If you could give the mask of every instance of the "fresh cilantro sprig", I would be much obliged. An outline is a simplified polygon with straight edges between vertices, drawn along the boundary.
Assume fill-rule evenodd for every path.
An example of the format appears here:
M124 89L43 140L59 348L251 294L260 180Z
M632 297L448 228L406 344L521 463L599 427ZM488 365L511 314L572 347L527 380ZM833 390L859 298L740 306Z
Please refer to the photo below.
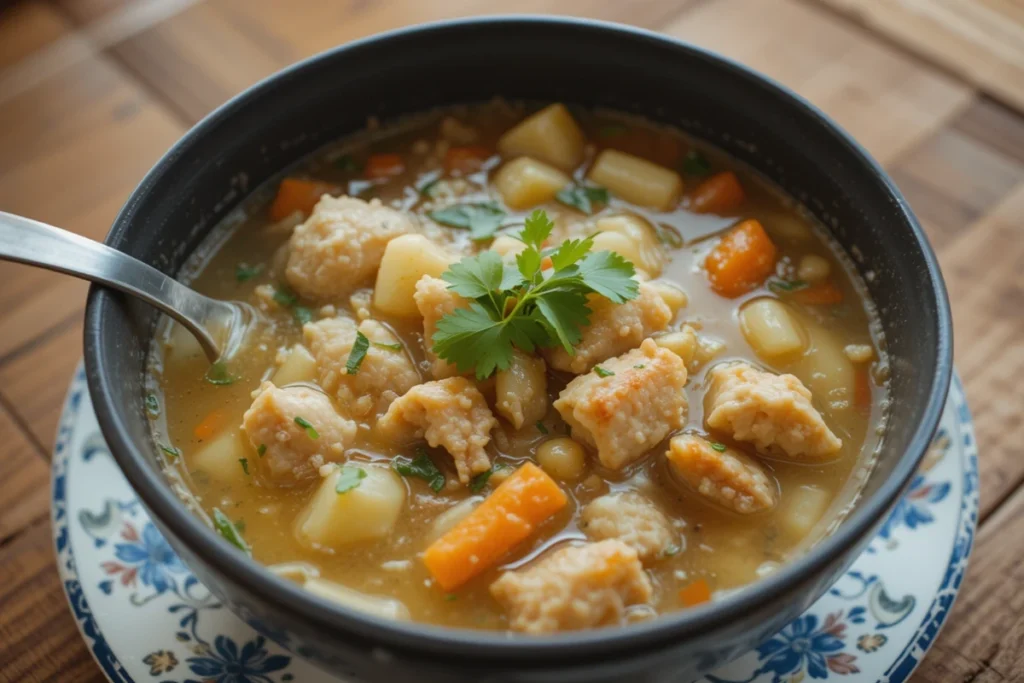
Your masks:
M439 321L432 339L434 352L441 358L455 364L460 372L474 370L479 379L489 377L496 369L508 369L515 347L529 354L539 347L561 346L571 355L582 337L581 329L589 323L588 294L598 294L618 304L637 297L638 288L633 265L618 254L606 251L591 252L593 237L569 240L553 249L544 249L544 244L555 226L543 210L536 210L526 219L523 229L517 236L527 247L517 255L515 269L493 251L485 251L476 256L464 258L441 275L450 290L471 301L468 308L459 308ZM546 257L550 258L551 268L542 268Z

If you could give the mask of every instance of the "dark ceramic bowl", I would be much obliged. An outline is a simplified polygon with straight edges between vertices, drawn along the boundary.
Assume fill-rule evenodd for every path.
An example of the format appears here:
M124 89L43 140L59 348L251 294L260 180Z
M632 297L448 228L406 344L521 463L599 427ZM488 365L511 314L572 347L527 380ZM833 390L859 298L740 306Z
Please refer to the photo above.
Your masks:
M273 639L330 670L370 681L687 681L757 645L816 600L853 561L907 485L937 425L951 377L951 322L945 290L933 253L903 197L876 162L831 120L798 96L750 70L698 48L656 34L610 24L564 19L512 17L449 22L402 30L352 43L296 65L247 90L196 125L148 174L117 218L106 243L173 274L205 235L254 188L325 143L361 128L369 115L387 118L440 105L505 97L607 106L666 122L709 141L757 169L807 203L857 263L878 306L891 360L891 415L882 453L856 509L835 533L773 575L724 600L627 627L533 638L386 621L319 600L238 552L188 511L168 486L155 459L144 404L143 373L157 315L154 310L99 287L90 290L85 329L85 356L89 386L102 429L117 461L163 533L199 578L234 611Z

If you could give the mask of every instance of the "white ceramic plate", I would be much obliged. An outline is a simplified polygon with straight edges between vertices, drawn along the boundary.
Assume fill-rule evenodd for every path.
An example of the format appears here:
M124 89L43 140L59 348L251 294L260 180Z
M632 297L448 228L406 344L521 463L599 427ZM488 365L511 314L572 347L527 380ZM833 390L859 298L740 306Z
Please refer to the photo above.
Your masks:
M82 375L79 369L71 385L61 420L53 462L52 517L59 572L74 616L89 647L103 671L113 681L252 683L341 683L338 679L287 653L222 608L173 553L144 512L136 496L110 456L99 431ZM959 380L954 383L936 440L911 488L867 549L838 583L805 613L761 646L705 678L705 683L798 683L806 678L854 683L905 681L925 654L950 610L966 568L978 514L977 458L972 424Z

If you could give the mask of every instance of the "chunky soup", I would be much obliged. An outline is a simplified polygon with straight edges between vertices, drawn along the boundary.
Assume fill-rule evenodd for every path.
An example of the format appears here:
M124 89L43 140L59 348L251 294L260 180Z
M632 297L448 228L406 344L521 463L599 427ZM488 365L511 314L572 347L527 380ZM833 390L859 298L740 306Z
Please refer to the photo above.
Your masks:
M190 265L191 285L213 297L249 301L264 321L235 357L210 367L188 333L168 325L154 350L151 392L146 399L158 448L182 494L232 545L324 598L393 618L453 626L539 633L621 624L714 600L777 569L835 526L853 500L881 438L886 391L885 360L871 305L851 266L802 209L750 170L678 132L611 112L494 103L451 109L368 130L322 151L252 198Z

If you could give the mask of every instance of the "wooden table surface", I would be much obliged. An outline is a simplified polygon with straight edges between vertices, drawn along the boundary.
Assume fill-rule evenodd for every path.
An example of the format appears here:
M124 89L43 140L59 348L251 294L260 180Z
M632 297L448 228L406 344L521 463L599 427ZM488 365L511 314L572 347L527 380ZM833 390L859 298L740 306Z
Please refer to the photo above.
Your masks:
M0 9L0 210L28 215L100 240L126 196L149 167L183 132L214 107L261 77L310 54L369 33L439 18L504 11L563 13L627 22L678 36L735 57L793 87L832 115L886 165L920 217L939 255L952 299L957 339L956 360L974 414L981 457L982 522L966 581L951 617L914 681L1024 681L1024 325L1024 7L1019 0L291 0L24 0ZM80 352L84 283L0 262L0 625L0 681L102 681L68 612L55 567L48 517L49 460L61 401Z

